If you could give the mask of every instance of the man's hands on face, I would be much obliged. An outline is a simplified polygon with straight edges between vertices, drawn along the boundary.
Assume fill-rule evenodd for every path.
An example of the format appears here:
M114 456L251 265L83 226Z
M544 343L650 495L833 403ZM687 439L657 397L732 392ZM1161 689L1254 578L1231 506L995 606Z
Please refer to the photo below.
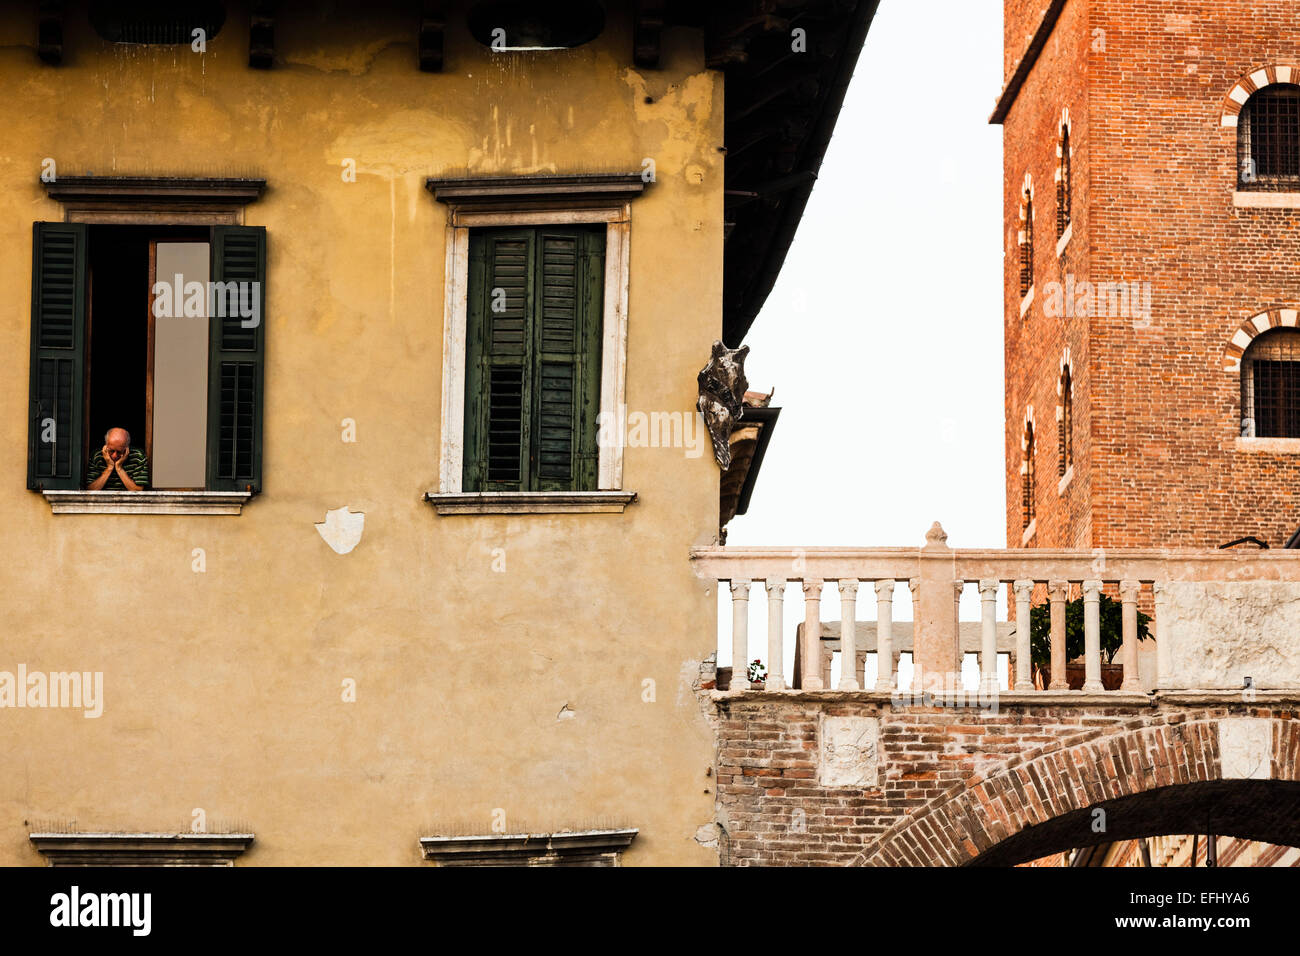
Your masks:
M118 452L111 450L108 445L104 445L101 451L106 463L116 471L120 473L123 465L129 452L129 447L126 451Z

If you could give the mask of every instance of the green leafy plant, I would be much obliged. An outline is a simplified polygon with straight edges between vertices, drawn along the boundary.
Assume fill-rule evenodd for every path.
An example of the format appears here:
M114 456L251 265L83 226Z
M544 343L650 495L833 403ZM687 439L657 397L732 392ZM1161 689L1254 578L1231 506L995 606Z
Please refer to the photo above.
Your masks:
M1122 602L1115 600L1102 593L1099 602L1100 640L1103 662L1110 663L1122 645ZM1050 604L1032 606L1030 613L1031 656L1034 668L1050 668ZM1084 603L1082 597L1065 603L1066 659L1071 660L1085 653L1084 624ZM1138 611L1137 637L1140 641L1150 637L1149 625L1151 617Z
M747 677L750 683L757 683L765 681L767 674L767 669L760 659L756 659L748 665L747 672Z

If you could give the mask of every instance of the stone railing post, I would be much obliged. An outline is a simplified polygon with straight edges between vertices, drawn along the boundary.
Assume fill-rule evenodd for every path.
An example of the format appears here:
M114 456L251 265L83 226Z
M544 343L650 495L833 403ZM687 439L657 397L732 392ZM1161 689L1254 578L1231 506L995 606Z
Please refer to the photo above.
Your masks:
M1015 691L1030 691L1034 689L1032 674L1031 618L1031 599L1034 582L1030 580L1018 580L1012 583L1016 601L1016 664Z
M893 580L881 580L874 583L877 600L877 652L878 672L876 689L880 691L888 691L893 689L892 603L892 595L895 585Z
M1102 582L1098 580L1085 580L1083 584L1084 630L1085 640L1085 679L1082 690L1086 692L1103 692L1104 686L1101 677L1101 661L1099 604Z
M927 543L919 552L919 615L914 625L913 655L915 667L913 689L940 692L960 686L960 660L954 608L954 560L942 528L937 521L926 535Z
M783 636L783 596L787 583L784 578L766 578L768 618L768 654L766 684L766 690L777 691L785 689L783 674L784 645Z
M859 690L861 686L857 675L856 610L856 599L859 582L855 580L840 580L838 584L841 606L841 673L838 690Z
M821 635L820 602L823 583L820 579L808 579L803 581L803 588L805 604L805 613L803 637L802 676L802 690L821 690L825 688L821 673Z
M747 678L748 652L748 613L750 580L732 580L730 586L732 598L732 672L730 690L735 691L750 689L750 684Z
M1139 581L1126 580L1120 582L1120 588L1122 603L1122 630L1123 642L1122 649L1123 681L1120 690L1132 692L1141 692L1142 686L1139 673L1138 658L1138 610L1137 605L1141 586Z
M1068 596L1069 584L1065 581L1049 581L1048 588L1050 607L1050 677L1049 690L1067 690L1069 687L1066 670L1066 603Z
M1170 689L1174 687L1173 666L1173 651L1169 629L1168 605L1170 596L1167 583L1158 581L1153 584L1154 605L1155 613L1154 617L1157 658L1157 688L1162 689Z
M981 651L980 658L981 690L986 694L997 691L997 635L996 604L999 581L985 578L979 582L978 587L981 599Z

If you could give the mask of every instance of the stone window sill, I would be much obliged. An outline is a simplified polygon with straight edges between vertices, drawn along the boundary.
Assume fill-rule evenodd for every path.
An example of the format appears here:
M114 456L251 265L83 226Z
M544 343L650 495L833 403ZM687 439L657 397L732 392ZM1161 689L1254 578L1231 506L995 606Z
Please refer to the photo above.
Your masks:
M588 492L483 492L427 493L424 499L433 504L438 513L444 515L467 514L541 514L564 513L622 513L628 505L638 500L636 492L606 491Z
M1062 255L1065 249L1068 245L1072 237L1072 222L1067 224L1066 228L1058 240L1056 246L1056 254L1058 258Z
M1036 518L1029 523L1029 524L1024 530L1022 537L1022 546L1027 545L1029 541L1033 538L1036 531Z
M1233 207L1270 208L1300 208L1300 192L1242 191L1237 189L1233 194Z
M1074 474L1074 467L1071 465L1060 479L1057 487L1058 496L1062 496L1072 481Z
M31 833L28 837L36 849L46 857L50 866L233 866L235 858L244 853L255 839L253 834L133 833Z
M1234 449L1240 452L1255 453L1300 454L1300 438L1247 438L1237 437L1234 443Z
M1020 304L1019 312L1021 319L1025 316L1033 302L1034 296L1034 289L1032 286L1028 292L1022 300Z
M481 836L426 837L419 839L423 856L441 866L618 866L622 852L626 850L638 834L637 828L555 833L516 834L497 834Z
M151 514L174 515L239 515L244 504L253 496L252 492L193 491L135 491L46 490L43 494L54 514Z

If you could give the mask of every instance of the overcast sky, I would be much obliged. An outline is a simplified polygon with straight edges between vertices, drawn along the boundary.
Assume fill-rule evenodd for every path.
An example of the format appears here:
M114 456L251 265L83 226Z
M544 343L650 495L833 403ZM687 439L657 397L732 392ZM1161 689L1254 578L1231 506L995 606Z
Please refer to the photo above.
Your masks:
M1002 0L884 0L871 28L820 175L777 285L745 342L752 347L746 367L751 389L777 389L773 403L783 408L747 514L730 522L728 545L920 546L932 521L942 521L953 547L1004 547L1001 128L987 123L1001 85Z

